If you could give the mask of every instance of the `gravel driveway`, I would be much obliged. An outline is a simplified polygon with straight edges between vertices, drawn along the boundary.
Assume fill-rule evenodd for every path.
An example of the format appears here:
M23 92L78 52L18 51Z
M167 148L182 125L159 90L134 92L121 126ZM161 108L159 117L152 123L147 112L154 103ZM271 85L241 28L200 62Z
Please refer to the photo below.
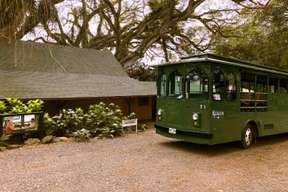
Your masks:
M284 135L262 139L252 148L248 150L242 150L235 144L229 144L213 146L203 146L175 141L155 134L155 130L150 130L144 133L136 134L111 140L99 140L88 143L61 143L16 149L0 153L0 191L35 192L39 191L68 192L90 191L101 192L171 192L239 192L258 192L274 192L288 191L288 135Z

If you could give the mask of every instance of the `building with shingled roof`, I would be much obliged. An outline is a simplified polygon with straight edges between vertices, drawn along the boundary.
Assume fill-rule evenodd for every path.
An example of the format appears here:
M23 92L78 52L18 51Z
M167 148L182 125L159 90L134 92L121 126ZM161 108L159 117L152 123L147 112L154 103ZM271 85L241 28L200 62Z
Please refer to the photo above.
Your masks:
M9 42L1 39L0 44L0 76L1 86L0 99L4 99L8 97L13 97L25 100L39 98L45 100L45 110L52 114L56 114L61 108L70 108L81 107L85 109L90 105L102 101L106 103L114 103L120 106L124 113L127 114L131 112L135 112L140 120L149 120L153 119L153 113L155 108L156 82L143 82L130 78L109 50L102 51L90 49L67 47L51 44L47 44L19 41L15 41Z

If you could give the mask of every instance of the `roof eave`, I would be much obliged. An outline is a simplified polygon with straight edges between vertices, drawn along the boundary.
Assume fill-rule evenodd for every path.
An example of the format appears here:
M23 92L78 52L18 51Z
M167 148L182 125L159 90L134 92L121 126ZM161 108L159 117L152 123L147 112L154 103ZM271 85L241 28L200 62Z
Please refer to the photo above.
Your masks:
M273 73L283 75L288 76L288 72L283 71L279 69L280 70L264 66L257 66L253 64L247 65L249 64L243 64L239 62L235 62L222 60L206 57L202 57L204 58L189 58L185 59L172 63L165 63L155 66L156 67L168 66L174 64L178 65L176 64L193 63L202 62L206 62L208 61L213 62L230 65L250 69L257 70L265 72Z

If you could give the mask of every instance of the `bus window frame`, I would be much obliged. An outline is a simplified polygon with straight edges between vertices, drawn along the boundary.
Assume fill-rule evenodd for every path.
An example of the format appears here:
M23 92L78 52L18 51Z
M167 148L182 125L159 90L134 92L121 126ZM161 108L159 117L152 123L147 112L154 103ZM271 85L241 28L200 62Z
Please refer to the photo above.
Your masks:
M270 88L269 87L269 83L270 77L269 73L245 71L241 71L240 74L240 81L241 85L240 90L240 111L243 112L267 112L269 107L268 102L268 97ZM244 81L249 83L249 88L248 92L243 91L243 85ZM260 77L261 77L264 87L261 91L259 91L259 87L258 85L262 83L259 81ZM244 78L246 74L246 79L242 78Z
M226 98L227 92L227 75L226 71L221 69L221 68L217 66L216 68L215 66L215 68L211 70L211 89L210 87L211 93L211 100L215 102L216 102L226 101L228 99ZM224 84L222 88L222 93L214 92L214 82L215 72L218 71L223 74L224 78ZM221 99L215 98L219 95L220 96L219 98Z
M195 68L189 69L189 71L185 76L185 81L184 83L186 99L188 99L202 97L202 96L208 99L209 97L209 77L208 73L204 70L198 67L193 67ZM190 93L190 89L191 77L193 76L189 74L195 74L199 76L200 86L201 91L192 93L191 91ZM204 83L205 79L207 82L207 84L205 84ZM205 92L205 86L207 85L206 90Z
M268 93L271 94L277 94L279 90L280 82L279 77L269 74L268 75ZM271 91L271 80L275 80L276 84L275 84L276 86L274 88L274 92Z
M176 70L174 71L173 71L168 75L167 82L167 94L168 92L167 96L170 97L177 97L183 95L184 91L183 90L183 83L184 85L183 81L184 79L183 75ZM176 79L176 75L177 76L181 77L181 82L180 93L178 94L175 93L175 84L174 85L174 92L172 95L171 90L173 84L170 85L170 84L172 81L173 78L174 84L176 80L175 77Z
M281 94L288 94L288 86L287 81L288 83L288 78L281 77L279 78L278 79L278 93ZM283 87L281 85L281 81L285 81L287 82L283 84L287 85ZM281 88L284 88L285 90L285 92L283 92Z
M226 100L232 102L236 101L238 97L238 90L239 92L238 87L239 87L237 81L238 83L238 78L237 73L236 73L233 71L230 71L226 72ZM230 91L229 88L230 84L229 79L229 75L232 75L234 79L234 84L232 89Z
M160 76L159 74L158 83L158 87L159 87L157 91L158 91L157 94L157 95L161 97L165 97L168 96L168 76L167 74L162 72ZM165 85L165 92L163 96L162 94L162 84L163 78L161 77L166 76Z

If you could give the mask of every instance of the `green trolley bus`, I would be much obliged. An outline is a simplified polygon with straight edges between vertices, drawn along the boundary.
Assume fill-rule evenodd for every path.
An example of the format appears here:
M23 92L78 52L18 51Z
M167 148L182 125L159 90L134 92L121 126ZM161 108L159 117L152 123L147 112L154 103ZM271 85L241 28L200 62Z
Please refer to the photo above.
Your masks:
M155 125L157 134L194 143L211 145L235 141L240 141L244 148L251 146L257 137L260 137L288 132L288 72L275 68L257 65L234 59L221 57L211 54L204 54L182 58L179 62L157 65L158 73L157 87L158 91L157 98L157 117Z

